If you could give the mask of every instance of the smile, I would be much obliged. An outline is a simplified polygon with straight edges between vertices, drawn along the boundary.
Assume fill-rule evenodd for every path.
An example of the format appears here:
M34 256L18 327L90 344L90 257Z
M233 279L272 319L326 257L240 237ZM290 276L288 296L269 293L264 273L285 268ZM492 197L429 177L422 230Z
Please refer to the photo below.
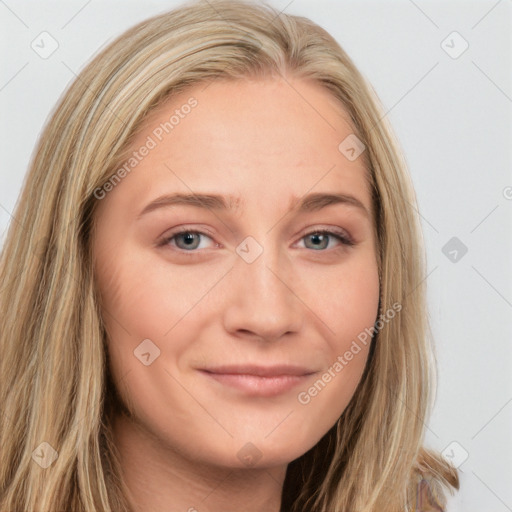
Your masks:
M295 387L301 385L312 375L317 372L302 367L290 366L275 366L271 367L257 366L233 366L229 367L219 367L198 370L205 376L216 381L225 386L236 389L248 395L255 396L270 397L286 393Z

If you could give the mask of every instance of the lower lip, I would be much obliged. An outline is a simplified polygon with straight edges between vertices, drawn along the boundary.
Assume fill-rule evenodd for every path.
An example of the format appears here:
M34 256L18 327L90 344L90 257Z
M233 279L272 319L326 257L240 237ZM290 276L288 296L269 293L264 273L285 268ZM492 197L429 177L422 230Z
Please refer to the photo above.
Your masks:
M205 375L225 385L239 390L249 395L269 397L282 394L305 382L310 375L286 375L266 377L246 374L218 374L205 371L200 371Z

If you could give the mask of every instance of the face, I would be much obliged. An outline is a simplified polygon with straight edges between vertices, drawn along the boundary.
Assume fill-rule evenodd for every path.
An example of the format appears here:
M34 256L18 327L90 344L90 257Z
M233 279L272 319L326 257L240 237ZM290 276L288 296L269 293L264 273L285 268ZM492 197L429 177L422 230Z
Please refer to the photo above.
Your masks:
M337 420L352 397L364 370L370 344L353 344L360 333L374 325L378 312L379 286L370 191L363 158L347 159L337 146L353 132L346 113L330 93L315 83L301 79L279 80L270 78L251 81L221 81L195 86L173 97L149 115L130 148L132 159L118 175L121 179L98 191L97 230L94 237L95 275L101 297L112 374L119 396L143 432L155 440L162 451L173 452L194 461L226 467L270 467L288 463L312 448Z

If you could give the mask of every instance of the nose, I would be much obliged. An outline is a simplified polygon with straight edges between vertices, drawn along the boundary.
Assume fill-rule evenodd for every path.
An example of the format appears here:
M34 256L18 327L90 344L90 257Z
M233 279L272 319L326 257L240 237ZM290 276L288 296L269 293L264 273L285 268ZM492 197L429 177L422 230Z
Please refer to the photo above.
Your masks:
M302 302L294 289L294 279L291 266L284 256L280 256L276 253L264 248L262 254L250 264L241 257L236 258L229 285L224 312L224 328L232 335L249 339L257 339L265 341L277 341L285 335L297 334L301 329L304 317Z

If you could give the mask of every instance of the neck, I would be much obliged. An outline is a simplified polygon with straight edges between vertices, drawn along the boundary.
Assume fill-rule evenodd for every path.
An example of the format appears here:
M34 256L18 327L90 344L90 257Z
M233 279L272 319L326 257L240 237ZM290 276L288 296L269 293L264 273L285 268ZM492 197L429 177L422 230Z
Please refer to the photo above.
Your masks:
M134 512L150 511L155 512L224 512L228 510L244 510L244 512L279 512L283 485L287 466L274 468L239 468L215 467L188 458L165 446L125 415L117 415L113 422L113 438L119 454L123 478L130 493L129 499Z

